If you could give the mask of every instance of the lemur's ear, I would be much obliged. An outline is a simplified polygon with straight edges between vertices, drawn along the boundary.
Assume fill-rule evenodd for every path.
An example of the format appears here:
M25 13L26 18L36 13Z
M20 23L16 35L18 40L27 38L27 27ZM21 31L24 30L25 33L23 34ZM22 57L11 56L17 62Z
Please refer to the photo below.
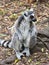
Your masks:
M32 9L31 7L30 11L34 11L33 7Z
M24 16L22 14L18 19L18 25L19 27L22 21L23 19L24 21Z

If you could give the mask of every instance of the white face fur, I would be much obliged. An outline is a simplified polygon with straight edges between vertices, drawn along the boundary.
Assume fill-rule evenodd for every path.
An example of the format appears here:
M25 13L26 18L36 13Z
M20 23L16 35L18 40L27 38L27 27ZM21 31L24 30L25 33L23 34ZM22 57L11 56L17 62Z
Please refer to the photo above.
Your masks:
M28 10L30 11L25 11L23 15L25 20L29 22L29 21L33 21L34 15L33 9Z

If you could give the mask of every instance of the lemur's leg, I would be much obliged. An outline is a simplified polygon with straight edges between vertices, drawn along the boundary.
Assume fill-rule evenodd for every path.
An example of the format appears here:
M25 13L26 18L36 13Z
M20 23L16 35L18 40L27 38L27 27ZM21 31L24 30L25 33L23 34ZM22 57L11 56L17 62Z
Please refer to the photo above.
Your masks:
M29 48L30 38L30 34L29 34L26 40L26 44L25 42L24 45L25 48L23 52L25 54L26 52L26 56L29 56L30 54Z
M18 34L14 34L12 39L13 47L16 53L17 58L20 59L21 59L21 56L23 56L23 53L20 52L21 46L22 45L17 35Z
M37 37L36 36L32 36L30 40L30 49L32 49L36 46L37 42Z

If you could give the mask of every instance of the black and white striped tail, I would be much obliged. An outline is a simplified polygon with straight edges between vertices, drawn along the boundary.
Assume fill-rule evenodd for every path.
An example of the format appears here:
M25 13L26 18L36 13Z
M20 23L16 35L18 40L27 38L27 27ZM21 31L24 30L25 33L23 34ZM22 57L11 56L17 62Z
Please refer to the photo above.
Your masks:
M8 48L12 47L11 46L11 40L4 40L0 39L0 46Z

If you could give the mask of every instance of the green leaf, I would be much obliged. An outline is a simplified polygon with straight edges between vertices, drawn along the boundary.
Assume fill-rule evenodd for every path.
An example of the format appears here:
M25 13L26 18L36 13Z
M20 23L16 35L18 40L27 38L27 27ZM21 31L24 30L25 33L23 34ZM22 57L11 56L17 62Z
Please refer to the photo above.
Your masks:
M36 65L40 64L39 60L38 62L37 60Z
M18 15L17 17L17 14L12 14L8 17L11 19L17 19Z
M20 60L16 59L14 63L14 64L18 62Z
M30 63L32 60L33 59L29 59L28 62Z
M0 15L5 15L7 12L7 10L0 9Z
M0 15L3 15L3 11L0 10Z
M8 36L5 34L0 34L0 36Z

